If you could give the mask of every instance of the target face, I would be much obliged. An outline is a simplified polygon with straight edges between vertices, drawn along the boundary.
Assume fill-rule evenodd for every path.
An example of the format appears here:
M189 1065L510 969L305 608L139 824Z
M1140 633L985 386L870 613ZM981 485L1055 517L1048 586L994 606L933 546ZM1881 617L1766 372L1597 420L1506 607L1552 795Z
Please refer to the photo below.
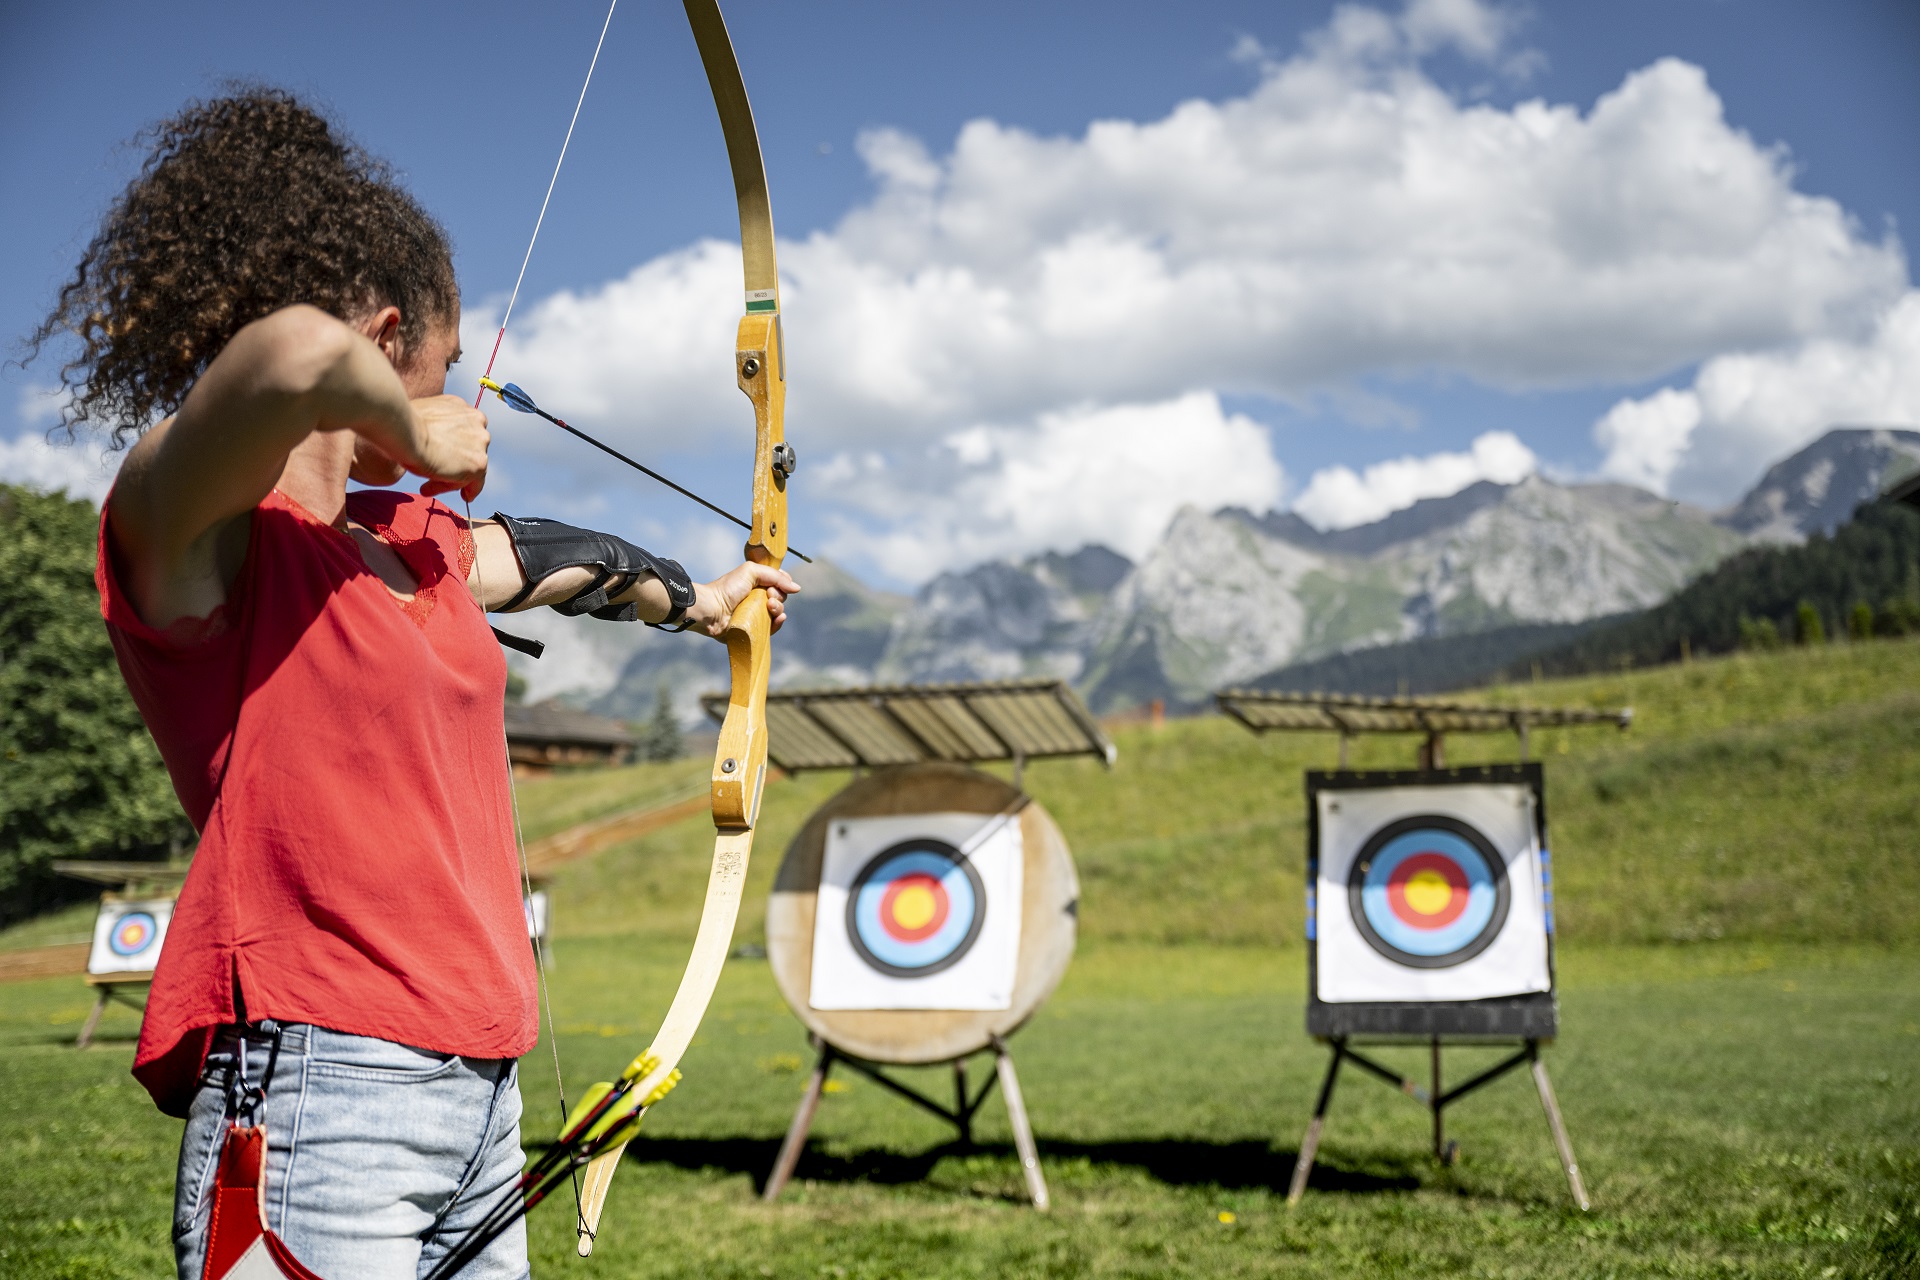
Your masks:
M122 957L130 957L138 954L152 942L158 931L158 925L153 915L143 911L134 911L120 917L109 933L108 944L114 955Z
M895 843L870 859L855 877L846 902L846 931L855 953L872 969L894 978L919 978L945 971L966 956L979 938L986 913L987 894L978 870L954 845L936 838L923 837Z
M1498 937L1510 909L1510 892L1504 860L1487 837L1470 824L1445 815L1423 814L1398 820L1380 829L1365 843L1352 865L1348 883L1351 916L1361 936L1380 954L1397 963L1417 968L1436 969L1458 965L1478 955Z
M165 943L174 904L171 900L152 899L135 902L103 901L95 922L86 968L89 974L149 973L154 970Z

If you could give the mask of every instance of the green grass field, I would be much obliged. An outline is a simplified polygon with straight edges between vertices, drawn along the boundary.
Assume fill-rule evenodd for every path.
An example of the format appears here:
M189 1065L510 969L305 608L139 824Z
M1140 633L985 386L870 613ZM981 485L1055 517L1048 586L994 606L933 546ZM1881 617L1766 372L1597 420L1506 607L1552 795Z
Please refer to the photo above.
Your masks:
M1920 1265L1920 644L1888 642L1719 660L1648 672L1491 691L1528 702L1635 705L1636 728L1541 734L1559 894L1562 1037L1547 1055L1595 1206L1574 1211L1525 1075L1506 1078L1448 1111L1463 1159L1446 1169L1429 1157L1426 1112L1365 1076L1344 1074L1307 1200L1289 1211L1283 1193L1326 1054L1301 1032L1301 768L1333 763L1329 739L1252 735L1216 717L1123 733L1119 766L1036 764L1027 781L1072 841L1083 879L1082 948L1061 991L1013 1042L1056 1205L1046 1216L1025 1207L1003 1111L989 1101L972 1150L953 1149L937 1124L857 1077L826 1099L798 1179L778 1206L755 1199L806 1076L806 1041L760 960L733 961L675 1095L658 1109L617 1179L594 1260L572 1258L569 1211L548 1205L534 1221L536 1273L608 1277L1391 1276L1913 1276ZM0 1277L127 1277L164 1275L176 1124L157 1115L128 1074L134 1016L111 1013L95 1050L70 1048L89 996L75 978L0 985ZM570 868L554 883L556 1014L570 1091L610 1075L643 1043L672 993L698 911L711 833L697 819ZM552 779L523 789L527 827L534 836L697 782L708 765L695 761ZM759 941L765 892L787 839L843 778L818 776L771 786L740 941ZM544 1047L524 1065L532 1140L557 1106ZM73 912L0 936L0 947L48 941L85 925ZM1510 739L1449 742L1452 763L1512 757ZM1403 765L1409 742L1359 743L1356 765ZM1460 1049L1448 1057L1455 1080L1492 1053ZM1421 1050L1379 1052L1416 1072Z

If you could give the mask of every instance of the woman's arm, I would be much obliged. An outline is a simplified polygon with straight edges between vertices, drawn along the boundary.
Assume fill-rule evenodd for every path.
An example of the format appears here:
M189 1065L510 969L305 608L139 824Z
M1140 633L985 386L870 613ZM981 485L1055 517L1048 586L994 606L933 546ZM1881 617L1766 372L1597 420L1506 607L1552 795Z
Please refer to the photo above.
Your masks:
M687 610L691 630L718 637L736 607L757 586L768 590L768 608L775 631L784 623L784 598L801 590L798 583L783 571L748 562L708 584L693 583L694 601ZM508 532L495 520L473 522L476 556L468 585L484 609L499 612L525 588L526 578ZM583 567L565 567L552 572L537 582L526 598L513 605L513 612L568 602L595 580L595 570ZM642 572L631 584L608 600L609 605L636 604L642 621L661 622L671 613L672 602L665 584L655 574Z
M415 473L477 491L487 468L484 417L476 410L457 412L447 396L413 403L386 353L361 333L316 308L293 305L242 328L196 381L177 415L154 427L131 449L108 502L109 536L137 608L150 624L162 627L181 617L207 615L222 602L246 552L247 516L279 480L291 453L317 432L355 431Z

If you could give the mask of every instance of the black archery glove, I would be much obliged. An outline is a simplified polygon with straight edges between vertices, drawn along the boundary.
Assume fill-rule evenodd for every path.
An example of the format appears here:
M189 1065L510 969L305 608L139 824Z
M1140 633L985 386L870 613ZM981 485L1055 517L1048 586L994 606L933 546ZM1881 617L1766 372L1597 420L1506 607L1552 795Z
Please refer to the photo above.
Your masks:
M678 562L653 554L617 536L538 517L515 518L496 511L493 518L508 533L527 583L501 610L512 610L525 601L543 580L562 569L580 567L593 571L593 580L573 596L549 607L566 616L590 615L605 621L639 622L637 603L612 604L608 602L646 574L658 578L667 591L671 608L663 621L646 624L663 629L685 630L695 595L691 578Z

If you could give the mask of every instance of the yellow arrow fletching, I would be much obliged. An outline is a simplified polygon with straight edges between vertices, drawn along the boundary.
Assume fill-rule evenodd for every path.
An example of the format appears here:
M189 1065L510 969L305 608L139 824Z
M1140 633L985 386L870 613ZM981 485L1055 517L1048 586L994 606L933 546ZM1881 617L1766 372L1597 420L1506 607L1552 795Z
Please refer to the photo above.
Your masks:
M601 1101L613 1090L614 1086L611 1082L599 1082L589 1087L578 1103L571 1109L563 1125L560 1136L563 1141L576 1129Z

